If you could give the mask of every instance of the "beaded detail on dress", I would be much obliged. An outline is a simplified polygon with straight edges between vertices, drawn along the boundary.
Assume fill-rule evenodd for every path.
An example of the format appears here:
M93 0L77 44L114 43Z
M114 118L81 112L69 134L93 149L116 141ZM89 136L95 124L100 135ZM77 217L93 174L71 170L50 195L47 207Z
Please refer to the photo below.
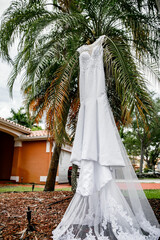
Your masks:
M82 52L80 56L80 65L81 71L85 71L87 69L92 68L90 69L94 68L94 69L96 68L103 69L103 47L98 45L97 45L95 46L94 46L91 54L88 52L86 46L83 46L81 50Z

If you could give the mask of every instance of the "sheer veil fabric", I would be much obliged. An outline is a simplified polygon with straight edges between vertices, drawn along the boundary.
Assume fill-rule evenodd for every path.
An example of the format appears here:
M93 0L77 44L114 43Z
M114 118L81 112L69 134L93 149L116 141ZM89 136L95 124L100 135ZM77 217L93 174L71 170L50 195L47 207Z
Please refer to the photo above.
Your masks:
M107 98L105 86L105 79L103 63L103 49L102 45L105 36L103 35L96 40L92 45L84 45L77 50L80 54L79 58L80 66L80 107L75 137L71 158L71 162L80 167L80 174L78 182L77 190L59 225L53 232L53 240L60 240L136 240L158 240L160 236L160 230L158 222L137 178L122 142L117 129L109 103Z

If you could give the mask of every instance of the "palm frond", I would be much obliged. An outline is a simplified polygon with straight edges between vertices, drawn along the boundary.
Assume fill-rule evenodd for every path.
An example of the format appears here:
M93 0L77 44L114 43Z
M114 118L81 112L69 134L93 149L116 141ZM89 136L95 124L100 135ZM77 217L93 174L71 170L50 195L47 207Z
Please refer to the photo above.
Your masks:
M47 117L49 124L50 127L52 122L53 125L53 129L52 133L57 141L63 137L65 135L67 138L67 134L65 128L64 120L65 118L65 122L68 119L63 117L65 116L63 115L68 116L68 114L70 103L70 97L69 99L70 93L70 89L71 79L78 64L78 54L76 53L75 55L71 57L71 59L67 61L67 63L58 69L55 74L55 77L50 87L47 92L46 99L47 103L49 101L50 103L50 107L54 109L52 118L48 113Z
M124 120L129 113L131 114L136 107L142 118L152 110L152 106L151 99L148 92L146 87L146 83L142 77L135 64L133 60L132 54L130 52L129 45L127 48L127 43L122 41L122 39L118 39L113 41L111 38L107 38L105 43L104 56L104 60L107 68L109 68L115 80L116 84L116 88L119 95L122 100L121 107L122 105L122 113ZM125 112L125 116L123 115Z

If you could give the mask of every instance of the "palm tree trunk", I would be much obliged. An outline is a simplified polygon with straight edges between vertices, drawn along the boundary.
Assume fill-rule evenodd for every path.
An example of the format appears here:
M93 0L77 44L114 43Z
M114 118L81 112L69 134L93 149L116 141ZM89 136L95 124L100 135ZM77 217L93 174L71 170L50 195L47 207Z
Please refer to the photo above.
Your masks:
M160 15L160 0L156 0L156 4L158 9L158 15Z
M55 145L54 150L52 155L49 169L47 178L45 186L44 191L54 191L55 187L55 184L57 172L59 162L59 158L61 151L61 145L57 145L55 142Z
M72 166L72 173L71 180L72 190L74 194L76 192L77 184L77 172L78 166L74 164Z
M141 140L141 155L140 164L140 168L139 173L142 174L143 166L144 153L143 140Z
M49 169L47 178L45 186L44 191L54 191L55 187L55 186L57 171L59 163L59 159L61 151L62 144L57 144L55 141L55 145L54 150L52 155ZM68 115L69 109L70 104L68 104L68 108L66 108L63 114L64 114L63 117L63 125L66 126L67 119ZM63 135L62 133L64 132L61 132L62 136Z
M153 163L152 167L153 173L155 176L155 165Z

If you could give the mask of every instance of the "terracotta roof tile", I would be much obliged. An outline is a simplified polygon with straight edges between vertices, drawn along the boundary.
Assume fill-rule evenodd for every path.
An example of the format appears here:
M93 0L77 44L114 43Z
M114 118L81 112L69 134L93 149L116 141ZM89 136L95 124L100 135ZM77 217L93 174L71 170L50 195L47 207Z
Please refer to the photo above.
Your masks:
M41 138L45 137L45 138L49 137L49 132L47 130L43 130L33 131L31 129L24 126L16 123L10 120L8 120L4 118L0 117L0 122L2 122L2 124L6 124L10 125L11 128L12 126L16 128L25 133L25 135L21 134L23 135L20 135L26 138L36 138L41 137L39 138L43 137Z
M31 131L31 129L17 123L16 123L13 121L0 117L0 121L1 120L4 122L8 123L12 125L20 128L28 131Z
M40 130L36 131L32 131L27 137L31 137L44 136L48 136L48 131L46 130Z

